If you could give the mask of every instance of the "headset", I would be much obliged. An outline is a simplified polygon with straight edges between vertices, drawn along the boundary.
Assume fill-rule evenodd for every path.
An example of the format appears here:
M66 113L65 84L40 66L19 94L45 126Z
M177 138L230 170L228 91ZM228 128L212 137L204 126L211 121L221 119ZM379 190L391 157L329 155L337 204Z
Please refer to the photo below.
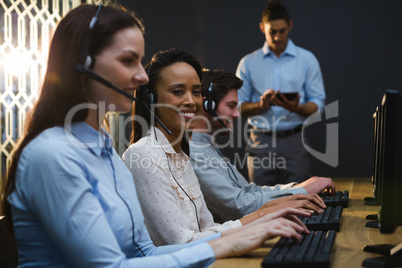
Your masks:
M207 92L207 97L203 102L203 106L205 111L209 113L215 112L216 108L217 108L216 105L215 101L213 99L212 89L213 84L211 81Z
M82 43L79 58L79 62L75 64L75 69L81 73L89 77L124 96L133 101L137 101L139 99L134 97L97 74L91 70L95 62L95 60L90 56L89 51L91 43L94 28L98 19L99 13L103 6L100 4L98 4L95 14L91 20L86 34ZM170 135L172 133L149 108L143 101L139 100L145 107L166 132Z
M213 118L214 116L218 122L225 128L229 131L231 131L230 130L223 121L216 113L215 111L217 108L216 102L213 100L213 96L212 92L213 88L213 84L212 81L210 81L209 88L208 89L206 98L203 102L203 107L206 112L212 114ZM212 76L214 74L210 71L209 70L210 80L211 80Z
M150 89L149 88L149 83L148 83L145 90L145 98L146 98L145 102L151 106L153 104L157 103L157 95L155 91ZM151 63L149 65L147 73L148 77L149 77L152 65L152 60Z

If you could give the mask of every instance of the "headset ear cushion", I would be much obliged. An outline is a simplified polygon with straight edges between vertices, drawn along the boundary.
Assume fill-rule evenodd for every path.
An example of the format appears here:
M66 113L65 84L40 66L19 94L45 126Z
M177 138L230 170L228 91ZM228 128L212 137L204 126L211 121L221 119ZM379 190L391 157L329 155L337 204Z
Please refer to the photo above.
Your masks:
M204 109L205 111L210 112L215 110L215 101L212 100L210 105L209 103L209 101L207 98L206 101L205 99L203 103ZM211 109L209 109L209 107L207 106L211 105Z
M149 92L148 95L148 99L150 104L154 104L154 94L151 92Z
M90 68L92 63L92 59L91 56L87 55L85 60L84 67L89 68Z
M213 99L211 102L211 107L212 111L215 111L216 106L215 108L215 102Z
M204 100L203 103L203 107L206 112L208 112L208 100Z
M151 106L151 104L155 104L157 101L157 96L155 92L151 90L148 90L147 94L146 92L147 96L148 102Z

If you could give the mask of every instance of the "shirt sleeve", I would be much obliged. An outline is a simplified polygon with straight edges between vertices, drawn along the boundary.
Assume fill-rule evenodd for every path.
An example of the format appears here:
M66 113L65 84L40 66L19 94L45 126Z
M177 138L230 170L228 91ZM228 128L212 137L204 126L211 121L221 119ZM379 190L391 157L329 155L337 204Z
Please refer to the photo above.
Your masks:
M310 58L308 69L307 67L306 80L305 88L306 90L306 102L311 102L315 103L320 111L322 111L324 107L326 96L325 92L323 79L319 63L315 56L311 54L311 60Z
M241 103L246 102L251 102L251 98L253 90L250 75L246 65L246 57L243 57L239 63L238 68L237 66L236 76L237 76L243 81L243 85L242 86L238 91L238 105L240 106Z
M215 233L242 226L239 221L228 223L221 225L213 223L212 215L207 211L213 224L210 228L204 229L199 232L197 223L189 220L186 206L180 200L187 200L188 198L179 187L175 188L171 186L171 174L168 168L167 158L160 157L157 153L149 151L144 146L140 148L130 148L123 154L123 159L131 172L136 185L137 194L141 204L145 219L145 223L152 239L156 245L177 244L185 243L205 237ZM200 213L199 218L200 222L206 220L203 214L207 208L203 199L204 205L198 208ZM128 159L141 159L141 162L133 162ZM201 227L204 224L200 223Z
M237 219L255 211L267 202L280 197L298 193L307 193L303 188L295 188L289 189L293 183L286 185L279 185L272 187L262 187L248 183L244 177L231 165L232 171L229 167L230 164L226 162L226 166L222 166L223 161L217 157L211 159L210 155L199 153L194 153L191 159L193 167L199 179L200 185L208 205L214 216L222 220Z
M86 170L85 161L69 148L63 148L63 150L54 150L55 146L42 146L27 156L22 154L18 168L17 175L20 180L11 198L10 203L18 204L15 199L26 200L26 205L38 219L52 242L73 267L197 267L206 267L215 260L212 248L206 243L194 243L193 248L189 245L181 245L181 247L167 247L159 249L153 246L145 252L155 256L128 258L122 251L109 225L98 199L92 192L92 187L86 178ZM15 210L21 209L17 204Z

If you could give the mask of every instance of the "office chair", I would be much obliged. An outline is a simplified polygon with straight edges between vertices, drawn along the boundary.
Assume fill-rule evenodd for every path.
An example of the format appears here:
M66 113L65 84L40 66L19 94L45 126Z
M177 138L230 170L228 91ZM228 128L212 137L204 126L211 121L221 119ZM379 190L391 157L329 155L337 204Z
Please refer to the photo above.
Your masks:
M18 266L18 258L17 247L15 239L11 236L5 233L5 230L3 225L4 219L5 218L1 219L0 220L0 267L5 268L14 268Z

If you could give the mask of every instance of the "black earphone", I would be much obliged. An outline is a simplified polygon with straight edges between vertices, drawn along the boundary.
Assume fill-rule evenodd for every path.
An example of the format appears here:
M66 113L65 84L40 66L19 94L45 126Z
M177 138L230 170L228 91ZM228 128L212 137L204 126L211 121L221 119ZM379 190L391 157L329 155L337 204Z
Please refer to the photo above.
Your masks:
M211 81L208 89L206 98L203 102L203 106L205 111L209 113L210 113L214 112L217 107L215 101L213 99L212 88L213 84Z
M98 4L94 17L91 20L85 36L82 43L79 58L79 63L76 63L75 67L80 73L84 74L98 82L115 91L133 101L137 101L138 99L121 89L102 77L95 73L89 68L93 67L95 60L90 56L89 51L91 43L94 28L96 23L98 19L99 13L103 6L100 4ZM149 108L143 101L140 101L150 113L166 132L170 135L172 133Z
M213 84L212 79L213 73L212 71L208 71L209 77L209 87L208 87L206 99L203 102L203 107L205 111L211 114L212 114L213 118L214 116L218 122L225 128L229 131L231 131L230 130L223 121L216 113L215 111L217 108L216 102L213 99Z
M146 103L150 105L158 103L157 102L157 95L155 91L151 89L149 89L149 81L146 87L145 92ZM152 60L151 63L149 65L147 74L148 76L149 77L152 65Z

